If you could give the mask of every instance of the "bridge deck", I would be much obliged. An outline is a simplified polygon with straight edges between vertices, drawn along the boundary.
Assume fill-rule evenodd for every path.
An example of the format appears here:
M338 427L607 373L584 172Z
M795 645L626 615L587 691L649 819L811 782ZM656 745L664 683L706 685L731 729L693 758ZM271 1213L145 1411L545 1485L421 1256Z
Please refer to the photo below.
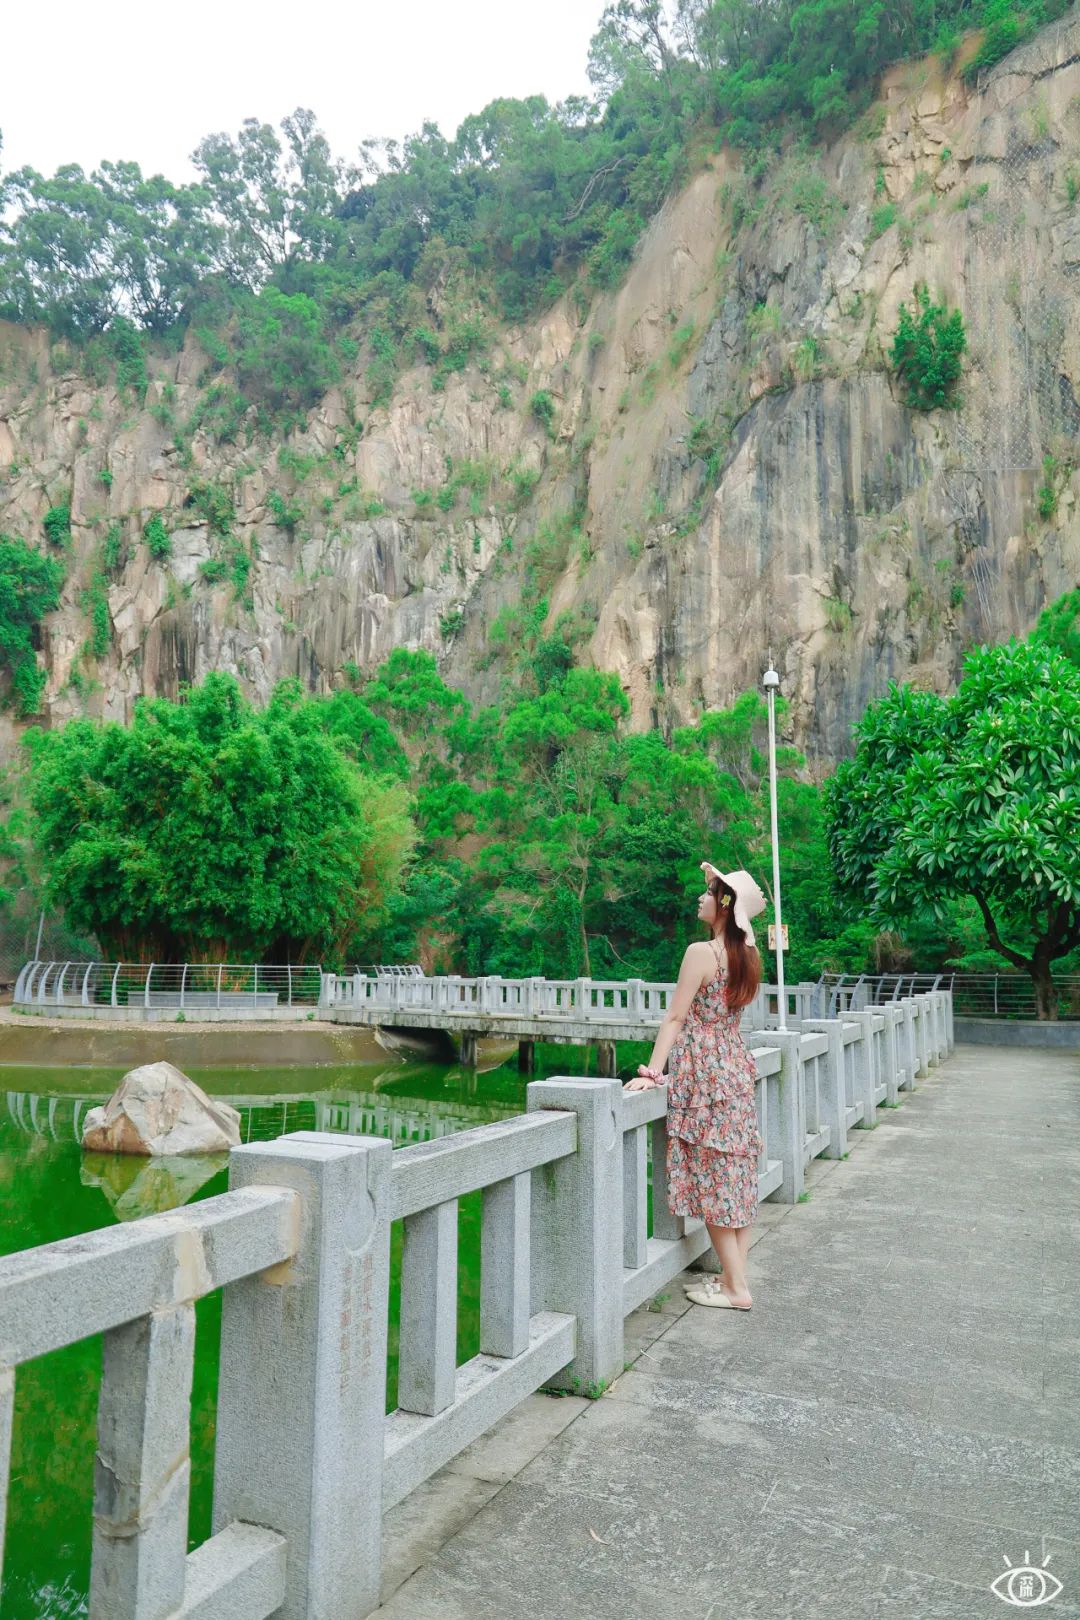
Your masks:
M976 1620L1010 1612L989 1589L1006 1564L1044 1563L1064 1586L1048 1613L1080 1617L1080 1245L1080 1067L1070 1054L963 1047L872 1133L854 1133L850 1161L812 1164L810 1201L785 1211L765 1205L752 1258L757 1303L748 1318L684 1307L678 1288L660 1310L627 1319L633 1365L598 1402L536 1397L387 1516L386 1620L669 1620L673 1612L692 1620L864 1620Z

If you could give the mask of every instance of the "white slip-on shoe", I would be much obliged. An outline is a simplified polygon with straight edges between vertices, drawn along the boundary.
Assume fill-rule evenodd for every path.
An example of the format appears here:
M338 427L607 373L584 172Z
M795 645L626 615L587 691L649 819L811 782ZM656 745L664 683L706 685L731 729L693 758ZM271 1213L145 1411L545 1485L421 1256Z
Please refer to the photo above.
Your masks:
M702 1306L748 1312L752 1306L736 1306L722 1289L718 1287L714 1289L694 1289L689 1291L686 1297L692 1303Z

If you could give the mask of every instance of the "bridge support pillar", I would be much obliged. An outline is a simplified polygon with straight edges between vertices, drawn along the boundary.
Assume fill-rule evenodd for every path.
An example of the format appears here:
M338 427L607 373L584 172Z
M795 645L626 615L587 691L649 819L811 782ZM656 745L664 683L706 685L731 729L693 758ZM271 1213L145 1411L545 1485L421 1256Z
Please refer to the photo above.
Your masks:
M475 1031L463 1031L460 1036L460 1044L459 1061L462 1067L475 1069L477 1064L477 1035Z
M522 1074L532 1075L535 1071L535 1042L530 1039L521 1039L518 1043L518 1071Z
M598 1073L601 1078L614 1078L617 1074L617 1063L616 1042L603 1040L596 1042Z

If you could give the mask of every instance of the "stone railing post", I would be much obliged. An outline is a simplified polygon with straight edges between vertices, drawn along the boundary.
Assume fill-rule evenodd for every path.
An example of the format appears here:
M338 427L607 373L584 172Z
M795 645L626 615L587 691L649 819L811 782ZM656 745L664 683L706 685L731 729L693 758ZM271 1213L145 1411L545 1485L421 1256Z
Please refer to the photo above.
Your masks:
M227 1287L223 1300L214 1497L215 1532L238 1520L274 1529L287 1540L286 1598L275 1620L362 1620L379 1603L390 1223L391 1144L385 1140L300 1132L268 1143L235 1148L230 1155L230 1186L266 1184L293 1188L301 1194L299 1245L293 1261Z
M940 1064L939 1032L938 1028L939 1018L937 998L933 992L926 992L924 998L924 1002L927 1012L927 1057L929 1065L936 1067Z
M589 1019L592 1013L590 992L591 986L591 980L586 977L579 976L575 982L575 1011L578 1019Z
M954 1013L954 998L952 990L942 992L944 998L946 1013L946 1027L947 1049L950 1053L955 1049Z
M929 1074L929 1029L928 998L921 994L913 997L916 1013L916 1021L915 1025L917 1056L917 1073L919 1078L927 1078Z
M774 1111L769 1098L770 1150L774 1147L772 1130L775 1123L775 1151L782 1162L783 1172L781 1184L771 1196L779 1202L795 1204L804 1188L804 1160L805 1130L801 1046L801 1034L788 1031L771 1033L767 1045L779 1047L782 1053L782 1065L778 1075L767 1080L766 1084L773 1082L778 1105Z
M904 1075L902 1085L910 1090L914 1089L918 1063L916 1025L916 1010L911 998L906 998L898 1004L902 1019L899 1031L900 1060Z
M623 1371L623 1176L622 1087L619 1081L555 1078L529 1083L527 1090L527 1112L549 1109L572 1111L577 1117L577 1150L532 1174L532 1312L547 1310L573 1314L577 1319L575 1359L551 1380L552 1387L594 1391Z
M825 1059L826 1082L823 1096L819 1096L824 1123L828 1125L830 1134L829 1144L822 1156L830 1158L841 1158L847 1150L847 1110L845 1075L845 1053L842 1022L838 1019L814 1019L803 1020L803 1032L824 1031L828 1036L829 1044Z
M95 1477L95 1502L89 1614L98 1617L128 1616L156 1620L179 1612L184 1594L188 1526L190 1401L195 1341L195 1311L192 1303L183 1303L171 1310L155 1312L104 1334Z
M884 1071L882 1077L886 1090L885 1102L891 1106L896 1106L900 1073L900 1052L899 1028L902 1018L902 1014L899 1008L892 1004L884 1004L883 1009L886 1024L883 1033Z
M640 1018L643 1013L643 982L639 979L631 979L627 981L628 1001L628 1013L631 1017Z
M939 1060L943 1062L948 1055L949 1049L948 1018L948 992L938 990L934 992L937 1014L937 1027Z
M876 1014L871 1007L847 1013L847 1021L857 1023L860 1027L860 1039L849 1048L853 1053L855 1064L855 1094L863 1102L863 1119L857 1122L855 1128L872 1129L876 1127L876 1087L877 1083L873 1023Z
M667 1173L667 1121L665 1115L651 1122L651 1156L652 1224L654 1237L670 1241L682 1238L687 1231L687 1217L672 1214L670 1209Z
M796 1006L796 1017L801 1020L817 1016L816 999L817 986L816 982L800 981L796 988L797 1001Z

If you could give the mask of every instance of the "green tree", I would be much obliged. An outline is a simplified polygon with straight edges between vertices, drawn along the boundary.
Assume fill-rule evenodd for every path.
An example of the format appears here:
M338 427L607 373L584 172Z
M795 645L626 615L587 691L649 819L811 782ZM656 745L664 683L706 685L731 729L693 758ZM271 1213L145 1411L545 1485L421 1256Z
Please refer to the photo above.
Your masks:
M43 617L58 608L65 569L60 561L40 554L22 540L0 534L0 663L9 675L11 699L20 715L27 716L37 712L46 675L38 665L35 650L38 627Z
M1062 595L1043 610L1029 639L1033 645L1045 646L1059 651L1080 669L1080 586Z
M143 530L144 538L151 555L156 561L166 561L171 555L171 537L160 514L155 511L147 521Z
M302 107L281 122L284 143L272 127L253 118L246 119L237 137L214 133L201 141L192 156L212 215L220 231L220 259L233 282L257 292L272 273L299 260L322 259L342 237L338 216L351 170L333 158L313 112Z
M383 777L364 774L337 749L295 681L281 684L264 712L252 710L232 678L214 674L178 704L161 699L139 703L131 726L75 721L58 731L30 734L30 799L35 843L48 873L48 898L63 907L72 925L94 933L107 950L129 960L338 960L362 920L381 911L395 886L414 837L402 788Z
M961 372L966 343L963 317L959 310L948 311L943 304L933 303L925 285L917 285L914 290L913 308L900 304L897 328L891 348L891 361L905 388L904 402L910 407L926 411L956 404L955 391Z
M896 685L868 710L857 728L856 756L840 765L828 786L829 846L841 887L885 924L931 914L944 917L951 902L967 898L977 905L991 949L1032 977L1039 1018L1056 1017L1051 966L1080 942L1080 671L1054 648L1034 642L978 649L968 655L959 689L950 699Z
M117 318L127 314L141 327L162 335L175 324L200 281L214 266L220 234L206 214L207 193L198 186L175 186L159 176L144 178L137 163L106 163L87 177L78 165L65 165L51 180L26 167L0 180L0 311L25 322L43 322L55 330L79 338L102 332Z
M318 305L305 294L286 295L272 285L257 296L243 302L236 320L234 365L238 384L246 398L272 414L285 410L304 410L315 404L329 386L340 377L340 365L334 349L323 333L323 317Z

